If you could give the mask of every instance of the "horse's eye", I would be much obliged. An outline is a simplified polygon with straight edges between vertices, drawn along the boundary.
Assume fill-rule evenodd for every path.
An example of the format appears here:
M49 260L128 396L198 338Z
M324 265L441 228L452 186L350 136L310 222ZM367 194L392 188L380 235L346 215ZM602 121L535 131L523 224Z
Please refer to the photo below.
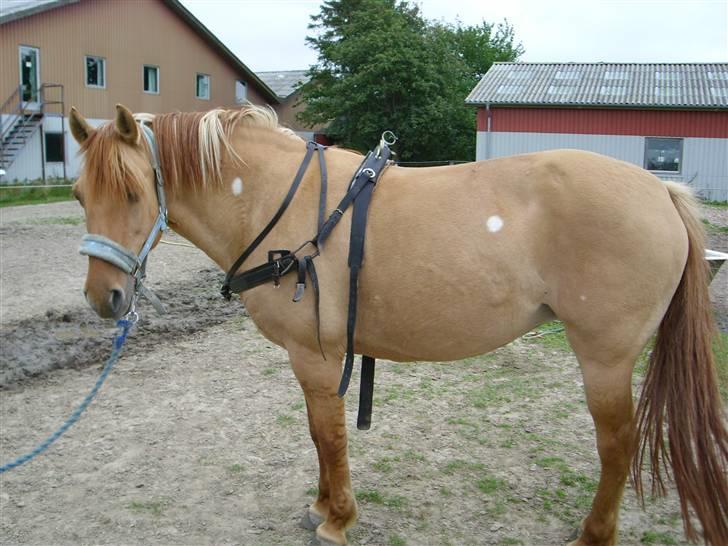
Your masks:
M131 191L127 191L127 198L130 203L135 203L137 202L139 198L137 194Z
M73 196L79 203L83 208L84 205L83 200L81 195L79 191L74 188L72 191Z

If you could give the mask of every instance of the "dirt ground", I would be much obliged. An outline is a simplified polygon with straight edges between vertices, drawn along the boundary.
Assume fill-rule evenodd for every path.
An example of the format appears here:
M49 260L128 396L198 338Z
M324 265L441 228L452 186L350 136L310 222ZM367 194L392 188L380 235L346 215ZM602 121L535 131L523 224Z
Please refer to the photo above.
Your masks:
M43 456L0 477L0 544L236 544L245 545L310 544L314 534L299 527L299 520L316 489L316 452L308 436L302 394L288 365L285 352L262 339L239 303L226 304L217 293L222 274L196 249L161 245L151 257L150 282L171 312L161 318L147 305L122 357L97 398L79 422ZM518 340L490 355L454 363L378 364L373 427L368 433L355 431L357 383L348 394L351 467L360 507L360 522L349 534L352 543L384 545L499 544L547 545L565 543L589 508L598 473L593 427L584 402L577 362L554 336ZM0 209L0 463L27 451L59 425L91 388L108 353L114 327L94 317L81 295L86 259L76 254L83 227L80 207L73 203ZM621 544L683 544L678 504L674 493L641 511L630 487L624 498L621 526ZM728 328L728 266L713 283L712 295L723 330ZM728 209L708 209L710 223L717 226L728 226ZM728 234L713 230L710 247L728 252Z

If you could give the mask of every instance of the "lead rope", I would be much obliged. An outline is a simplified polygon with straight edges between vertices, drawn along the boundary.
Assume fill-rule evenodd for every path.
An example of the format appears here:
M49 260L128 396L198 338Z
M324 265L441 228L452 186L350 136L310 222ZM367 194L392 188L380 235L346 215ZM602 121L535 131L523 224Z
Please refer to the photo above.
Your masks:
M95 397L109 374L114 364L119 358L128 334L138 320L138 314L133 310L117 322L118 331L113 341L113 350L93 388L90 392L62 425L57 430L30 452L0 466L0 474L26 463L45 451L69 429L78 419Z

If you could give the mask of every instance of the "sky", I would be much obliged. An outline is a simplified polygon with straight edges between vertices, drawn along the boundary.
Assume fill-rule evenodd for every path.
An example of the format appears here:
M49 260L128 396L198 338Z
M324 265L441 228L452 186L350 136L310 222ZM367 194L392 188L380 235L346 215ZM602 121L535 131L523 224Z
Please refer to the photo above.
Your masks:
M426 18L475 25L484 20L492 24L506 19L514 26L517 39L526 48L522 61L544 62L728 62L728 0L420 0L416 2ZM306 69L316 61L316 53L305 44L311 15L318 13L321 2L317 0L182 0L183 4L253 71Z

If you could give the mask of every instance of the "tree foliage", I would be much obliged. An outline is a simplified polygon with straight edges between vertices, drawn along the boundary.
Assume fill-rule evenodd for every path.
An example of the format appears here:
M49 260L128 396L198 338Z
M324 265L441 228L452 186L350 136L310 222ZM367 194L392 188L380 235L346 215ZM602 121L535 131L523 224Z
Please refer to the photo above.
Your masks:
M486 22L473 26L426 21L417 6L401 0L327 0L309 26L313 33L306 41L318 52L318 62L309 69L310 81L302 87L302 100L307 106L299 116L302 121L311 125L325 124L329 135L341 145L363 151L375 146L383 130L391 129L401 140L395 148L402 161L451 160L473 159L475 146L475 109L464 104L464 99L494 61L515 61L523 52L521 45L515 42L514 28L505 22L495 26Z

